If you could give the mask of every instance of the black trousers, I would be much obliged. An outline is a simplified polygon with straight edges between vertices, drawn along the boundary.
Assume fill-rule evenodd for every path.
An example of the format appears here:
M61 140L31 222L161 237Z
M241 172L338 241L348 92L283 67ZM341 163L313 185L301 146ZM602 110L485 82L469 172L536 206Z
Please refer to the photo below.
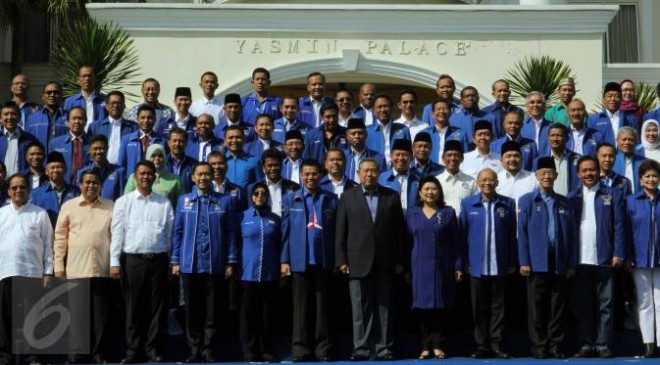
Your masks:
M564 318L567 287L567 281L565 276L552 273L531 273L527 280L528 292L528 327L530 339L533 345L533 350L550 349L560 349L564 342L565 330Z
M419 323L420 327L421 347L422 351L430 351L434 349L442 349L445 339L444 322L445 324L446 311L442 309L414 309L414 313Z
M68 292L69 307L71 315L71 321L69 333L69 354L72 355L90 354L94 355L99 354L104 355L105 351L104 347L107 325L108 309L109 278L81 278L79 279L71 279L70 282L78 284L77 286Z
M607 266L587 265L579 265L574 282L572 294L573 301L572 308L579 323L579 338L582 345L592 348L608 348L612 341L614 317L615 294L614 290L615 268Z
M472 277L470 282L471 286L471 291L472 307L474 326L474 338L478 348L482 350L499 350L504 325L505 311L506 277L492 276L482 276L478 278Z
M240 335L243 350L244 360L249 360L260 359L263 354L272 354L272 333L274 314L274 308L278 293L279 285L279 281L267 282L260 282L242 281L242 293Z
M306 272L296 272L292 273L293 310L292 353L294 357L308 356L312 354L312 350L318 358L329 356L331 344L328 327L328 310L327 285L329 272L321 266L308 266Z
M15 347L15 343L16 339L14 335L17 327L23 327L26 316L38 299L43 295L42 278L14 277L8 277L0 280L0 359L11 359L15 353L28 354L32 353L31 346L26 343L24 348L20 348ZM32 335L35 339L39 339L44 335L42 327L36 326Z
M184 288L186 327L186 335L191 355L212 354L216 338L218 326L219 313L221 308L226 308L227 304L227 282L224 275L196 274L182 274Z
M138 357L145 352L147 356L162 355L167 337L168 293L168 277L169 259L166 253L151 255L125 254L123 258L123 278L122 282L124 295L126 303L126 322L127 356Z
M5 358L11 358L13 351L13 330L12 317L13 311L12 290L13 278L10 277L0 280L0 357Z

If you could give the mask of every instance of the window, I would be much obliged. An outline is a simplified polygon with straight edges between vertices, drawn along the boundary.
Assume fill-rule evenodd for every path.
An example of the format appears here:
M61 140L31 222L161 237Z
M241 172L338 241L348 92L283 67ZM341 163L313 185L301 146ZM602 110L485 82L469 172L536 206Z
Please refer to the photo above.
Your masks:
M608 26L608 31L605 38L605 61L608 63L635 63L639 62L639 46L637 4L619 4L620 8L619 11Z

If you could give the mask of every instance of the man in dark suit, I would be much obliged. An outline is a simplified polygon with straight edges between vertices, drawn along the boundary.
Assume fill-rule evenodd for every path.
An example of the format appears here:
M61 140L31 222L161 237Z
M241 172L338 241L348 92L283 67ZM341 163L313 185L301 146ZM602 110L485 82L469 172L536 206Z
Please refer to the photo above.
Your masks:
M360 162L358 173L362 186L345 191L340 200L337 215L335 260L340 272L349 276L349 287L352 306L354 348L351 357L352 361L368 360L371 353L371 342L375 342L375 352L377 360L393 360L393 349L392 321L390 314L392 286L392 275L402 271L402 263L406 262L403 252L405 226L400 198L396 192L378 184L379 172L377 160L366 158Z

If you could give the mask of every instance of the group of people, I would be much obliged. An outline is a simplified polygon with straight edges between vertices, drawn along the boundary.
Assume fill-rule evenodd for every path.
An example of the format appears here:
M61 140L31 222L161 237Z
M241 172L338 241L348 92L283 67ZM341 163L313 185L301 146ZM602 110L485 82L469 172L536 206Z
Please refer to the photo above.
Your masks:
M104 363L107 353L108 284L119 279L125 300L127 352L121 363L164 361L170 276L180 283L190 362L215 362L220 307L227 305L231 280L240 282L240 336L245 361L278 361L272 349L272 322L281 278L291 278L293 317L291 352L294 362L334 360L329 322L329 282L334 274L347 277L351 305L353 342L352 361L393 359L392 295L394 275L411 273L412 307L419 322L421 337L420 359L445 358L446 312L456 307L457 283L469 280L476 358L510 358L502 344L508 276L518 274L526 279L529 335L534 358L564 358L565 317L571 308L579 321L580 357L611 357L616 274L622 266L630 269L635 286L639 324L646 358L657 356L660 341L660 213L656 209L660 179L660 109L648 113L634 102L634 82L608 83L603 90L604 110L589 116L571 78L562 79L557 91L560 101L546 111L545 95L532 91L526 98L525 111L509 102L509 83L499 79L492 84L493 104L480 110L478 89L467 85L456 101L454 79L444 73L437 81L437 99L424 107L422 119L416 117L417 95L413 89L403 89L396 101L369 83L360 85L357 104L351 91L342 89L327 97L325 76L318 71L307 75L308 97L270 95L270 72L260 67L252 73L253 94L227 94L222 101L217 98L218 77L206 71L198 82L204 97L193 102L190 87L176 87L173 109L159 102L160 84L151 77L142 83L143 102L127 110L122 92L98 93L93 66L82 65L77 79L82 92L64 99L60 82L47 82L43 87L43 106L27 100L28 76L16 75L11 82L12 99L0 106L0 237L0 363L12 364L14 353L15 286L48 287L55 280L80 284L67 292L71 316L68 361ZM398 119L393 118L395 104L401 112Z

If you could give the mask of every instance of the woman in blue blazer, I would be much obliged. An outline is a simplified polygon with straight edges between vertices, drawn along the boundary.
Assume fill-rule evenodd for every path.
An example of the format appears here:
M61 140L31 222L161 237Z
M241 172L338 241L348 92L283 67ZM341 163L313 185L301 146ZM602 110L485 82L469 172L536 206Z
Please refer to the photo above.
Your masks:
M459 253L460 241L456 213L452 207L445 205L442 187L434 176L426 176L420 182L417 196L418 206L407 210L406 217L408 232L411 237L412 244L411 267L412 274L413 308L420 322L422 342L422 349L419 359L445 358L445 353L442 348L444 340L443 325L443 317L445 310L454 308L455 304L456 283L461 277L461 262Z
M271 350L271 342L273 311L278 292L278 282L280 275L279 257L282 243L280 218L270 210L268 204L269 190L266 184L258 181L254 186L251 197L253 205L243 212L240 222L242 255L241 259L242 271L241 276L243 292L240 333L245 361L250 362L260 361L271 362L277 361Z
M658 189L660 182L660 163L654 160L647 159L639 166L639 176L642 189L626 198L626 209L627 231L633 236L625 242L633 242L628 248L628 260L632 270L637 296L637 311L640 329L645 348L644 356L648 358L657 356L655 346L660 346L660 205L658 201L660 197Z

